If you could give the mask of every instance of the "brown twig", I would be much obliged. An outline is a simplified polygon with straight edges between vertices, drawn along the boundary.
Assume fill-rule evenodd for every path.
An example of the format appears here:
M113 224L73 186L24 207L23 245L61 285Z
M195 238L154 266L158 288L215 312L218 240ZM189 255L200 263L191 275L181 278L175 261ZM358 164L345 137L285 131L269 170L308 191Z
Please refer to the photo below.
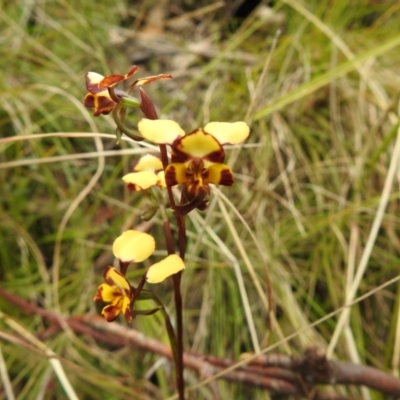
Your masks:
M314 389L316 384L334 385L338 384L347 385L363 385L381 392L388 396L400 397L400 380L376 368L339 361L327 360L324 352L317 348L309 348L303 355L291 357L285 355L273 354L262 355L252 359L248 365L241 366L223 375L223 379L242 384L263 388L275 394L304 397L314 400L349 400L351 397L344 397L335 393L322 391ZM170 347L135 330L124 327L116 323L109 323L99 316L87 315L79 317L65 318L26 301L0 287L0 296L28 313L39 315L52 323L50 327L41 333L41 338L54 335L66 325L76 333L83 334L101 342L108 343L119 346L133 345L172 360L173 355ZM207 378L235 365L236 360L222 359L214 356L185 352L183 359L184 366L195 371L203 378Z

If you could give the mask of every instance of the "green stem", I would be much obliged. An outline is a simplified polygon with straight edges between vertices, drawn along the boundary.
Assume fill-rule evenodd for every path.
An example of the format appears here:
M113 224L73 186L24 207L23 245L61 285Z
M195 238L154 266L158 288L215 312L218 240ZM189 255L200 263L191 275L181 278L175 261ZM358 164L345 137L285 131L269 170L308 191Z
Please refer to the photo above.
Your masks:
M178 363L179 358L178 355L178 351L177 340L174 329L168 314L163 304L159 298L151 292L147 292L151 295L152 300L158 305L161 307L160 309L163 315L165 322L167 331L169 338L174 359L176 366Z
M120 102L113 110L112 112L112 116L117 126L117 129L122 133L123 133L130 138L136 141L141 141L145 139L138 133L139 132L134 131L126 126L123 122L123 121L119 114L120 110L122 113L122 107ZM117 137L117 143L119 143L119 137Z

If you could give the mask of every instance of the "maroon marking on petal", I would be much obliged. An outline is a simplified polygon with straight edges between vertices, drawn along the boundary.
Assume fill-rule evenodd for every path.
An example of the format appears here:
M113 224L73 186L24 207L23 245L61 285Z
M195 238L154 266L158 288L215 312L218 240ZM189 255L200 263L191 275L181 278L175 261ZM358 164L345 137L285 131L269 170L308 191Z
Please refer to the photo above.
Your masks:
M200 129L197 129L189 133L182 137L177 138L171 145L172 150L171 155L171 163L185 163L195 158L194 156L182 149L185 147L181 144L189 135L195 134L199 132L203 132L204 136L212 136L205 132ZM218 163L223 163L225 158L225 153L221 145L217 142L215 138L213 138L219 145L220 149L209 153L203 156L202 159L207 160L211 162Z
M221 148L219 151L212 152L203 158L211 162L218 163L223 163L225 158L225 153L222 147Z
M104 307L102 313L103 317L104 316L108 322L112 322L117 318L121 311L120 308L117 307L112 305L107 305L109 306Z
M189 154L185 153L175 146L179 142L181 138L177 138L173 143L171 147L172 147L171 158L171 163L185 163L191 160L193 158Z
M89 73L87 73L85 77L86 86L89 93L96 94L103 90L100 88L98 83L94 83L90 80L89 75Z
M95 100L96 108L95 106L97 115L102 114L106 115L110 113L114 108L116 105L116 103L105 96L97 96Z
M107 277L108 271L112 268L114 267L108 266L107 266L103 274L104 279L106 280L106 275Z
M128 307L125 312L124 315L128 323L129 321L129 324L132 320L132 316L130 308Z
M108 112L102 112L104 111L100 109L96 109L93 115L97 117L98 116L102 114L104 115L108 115L110 113Z
M97 291L94 298L94 301L102 301L102 294L103 288L104 287L100 286Z
M127 189L131 191L139 191L142 189L137 185L132 183L128 183L127 185Z
M133 65L129 70L127 74L125 76L128 78L135 74L139 69L139 66L135 65Z
M113 108L108 109L96 108L94 114L94 116L98 116L102 114L105 115L111 114L109 113L111 112Z
M199 131L198 130L198 129L194 131L181 137L176 138L172 144L171 147L171 163L184 163L190 161L193 157L189 154L183 151L182 148L182 140L189 135Z
M136 73L139 68L140 67L133 65L130 69L127 74L124 75L114 74L106 76L103 80L99 82L99 88L103 88L103 89L114 85L118 83L128 79L135 73Z
M106 271L104 273L104 279L105 283L109 285L109 286L113 286L115 285L113 280L107 276L107 271L113 267L107 267ZM116 272L118 272L117 270Z
M101 81L99 82L98 87L102 89L107 88L125 80L125 76L124 75L120 75L114 74L116 75L111 75L107 76Z
M167 186L173 186L178 184L177 180L176 179L176 174L175 167L171 165L169 165L166 170L165 173L165 181Z
M94 108L95 106L95 97L92 93L88 93L85 97L83 101L84 106L88 108Z
M233 175L229 169L224 169L226 170L221 171L221 175L219 183L220 185L231 186L233 185L234 181Z

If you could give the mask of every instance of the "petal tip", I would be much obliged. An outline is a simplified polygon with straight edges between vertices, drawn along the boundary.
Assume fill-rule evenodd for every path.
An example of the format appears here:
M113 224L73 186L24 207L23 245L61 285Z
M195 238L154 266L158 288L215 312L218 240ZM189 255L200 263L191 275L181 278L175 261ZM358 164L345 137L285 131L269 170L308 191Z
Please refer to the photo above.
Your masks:
M214 136L222 145L227 144L238 144L244 141L248 137L250 133L250 129L247 123L242 121L241 121L231 123L227 122L211 122L206 125L204 129L206 132Z
M173 275L185 269L185 265L181 257L175 254L171 254L161 261L151 266L148 271L146 277L147 282L154 284L159 283L163 281L168 277Z

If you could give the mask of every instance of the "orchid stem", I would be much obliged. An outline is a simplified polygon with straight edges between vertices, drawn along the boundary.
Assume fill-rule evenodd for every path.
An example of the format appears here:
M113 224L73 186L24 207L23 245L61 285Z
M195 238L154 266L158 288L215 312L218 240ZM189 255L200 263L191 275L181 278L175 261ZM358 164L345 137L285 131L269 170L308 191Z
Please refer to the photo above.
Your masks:
M172 324L168 314L164 305L161 301L157 296L150 292L149 292L151 296L153 301L159 306L161 307L161 311L163 315L167 330L171 346L175 364L179 363L178 349L176 335Z
M112 112L112 116L117 126L121 133L123 133L130 138L136 141L141 141L145 139L140 135L140 133L129 128L125 125L119 115L120 110L122 112L121 107L119 103L114 109Z
M181 290L180 283L181 285L181 272L179 272L172 276L174 288L174 295L177 323L177 329L176 342L177 348L176 371L177 388L179 397L179 400L184 400L184 381L183 374L184 370L183 357L183 308ZM184 260L186 247L186 234L184 218L176 217L178 227L179 249L179 254L183 261ZM164 230L167 242L168 253L173 246L173 240L172 245L169 243L172 239L172 234L170 228L169 222L168 220L164 222ZM161 158L164 169L168 166L168 157L166 147L166 145L160 145ZM175 206L175 202L171 187L167 187L168 194L171 206Z
M179 400L184 400L184 385L183 372L184 368L183 359L183 324L182 301L181 290L180 286L182 273L181 271L176 274L172 276L174 287L174 297L176 310L177 326L177 385Z
M183 357L183 310L181 290L181 272L172 276L174 288L174 297L175 303L177 324L176 347L176 382L179 400L184 400L184 379L183 374L184 370ZM141 109L147 118L154 120L158 119L157 112L152 101L142 87L140 91L142 101L141 105ZM178 228L179 248L179 255L184 261L186 244L186 233L184 219L180 217L176 216ZM168 254L175 254L175 246L168 218L164 222L164 229ZM165 171L169 163L167 149L165 144L159 144L161 159ZM171 187L167 187L168 196L172 208L175 206L175 201Z

